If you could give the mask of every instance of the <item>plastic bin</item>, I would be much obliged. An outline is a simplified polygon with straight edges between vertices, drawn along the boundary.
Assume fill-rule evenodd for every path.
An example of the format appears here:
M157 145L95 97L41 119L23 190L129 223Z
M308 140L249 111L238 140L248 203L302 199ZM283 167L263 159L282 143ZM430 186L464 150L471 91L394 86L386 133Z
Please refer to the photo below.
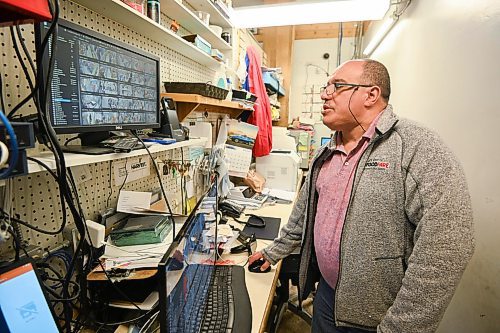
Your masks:
M252 102L255 102L257 98L257 96L245 90L241 90L233 89L232 92L232 98L235 99L244 100Z
M194 34L195 35L191 35L183 36L182 38L192 43L198 48L209 55L211 55L211 44L204 39L198 35Z

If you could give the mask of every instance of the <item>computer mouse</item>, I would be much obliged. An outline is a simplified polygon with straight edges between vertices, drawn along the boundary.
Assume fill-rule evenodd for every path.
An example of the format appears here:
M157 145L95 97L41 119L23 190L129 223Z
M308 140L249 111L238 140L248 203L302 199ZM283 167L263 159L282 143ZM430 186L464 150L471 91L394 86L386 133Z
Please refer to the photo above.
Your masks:
M266 269L262 271L261 268L261 267L265 262L266 261L262 259L258 259L248 266L248 270L251 272L256 273L266 273L270 271L271 269L270 265L267 269Z

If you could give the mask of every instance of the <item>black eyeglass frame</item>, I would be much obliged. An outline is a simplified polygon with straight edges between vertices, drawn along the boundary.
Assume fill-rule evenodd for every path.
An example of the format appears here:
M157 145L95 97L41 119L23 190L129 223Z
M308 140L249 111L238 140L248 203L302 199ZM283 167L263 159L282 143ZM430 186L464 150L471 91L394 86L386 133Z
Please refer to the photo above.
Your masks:
M332 96L339 88L344 87L350 87L349 89L356 87L371 87L375 85L356 84L352 83L336 82L333 83L329 84L320 88L320 93L321 95L324 91L327 96ZM327 88L331 86L335 87L334 88L334 90L330 92Z

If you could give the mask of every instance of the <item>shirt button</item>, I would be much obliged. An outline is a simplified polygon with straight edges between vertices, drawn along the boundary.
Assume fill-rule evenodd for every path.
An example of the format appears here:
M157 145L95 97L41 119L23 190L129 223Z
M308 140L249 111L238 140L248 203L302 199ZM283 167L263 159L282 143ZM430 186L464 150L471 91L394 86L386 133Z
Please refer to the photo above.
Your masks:
M349 162L345 162L345 165L348 166L349 164Z

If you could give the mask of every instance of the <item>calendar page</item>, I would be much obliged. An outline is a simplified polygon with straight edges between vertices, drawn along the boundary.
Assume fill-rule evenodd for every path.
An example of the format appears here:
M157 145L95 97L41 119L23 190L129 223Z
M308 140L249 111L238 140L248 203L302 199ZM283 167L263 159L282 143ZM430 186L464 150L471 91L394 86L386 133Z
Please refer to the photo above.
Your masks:
M246 177L248 171L251 163L252 155L252 150L247 148L242 148L237 146L226 144L225 147L225 159L228 166L229 175L239 177Z

